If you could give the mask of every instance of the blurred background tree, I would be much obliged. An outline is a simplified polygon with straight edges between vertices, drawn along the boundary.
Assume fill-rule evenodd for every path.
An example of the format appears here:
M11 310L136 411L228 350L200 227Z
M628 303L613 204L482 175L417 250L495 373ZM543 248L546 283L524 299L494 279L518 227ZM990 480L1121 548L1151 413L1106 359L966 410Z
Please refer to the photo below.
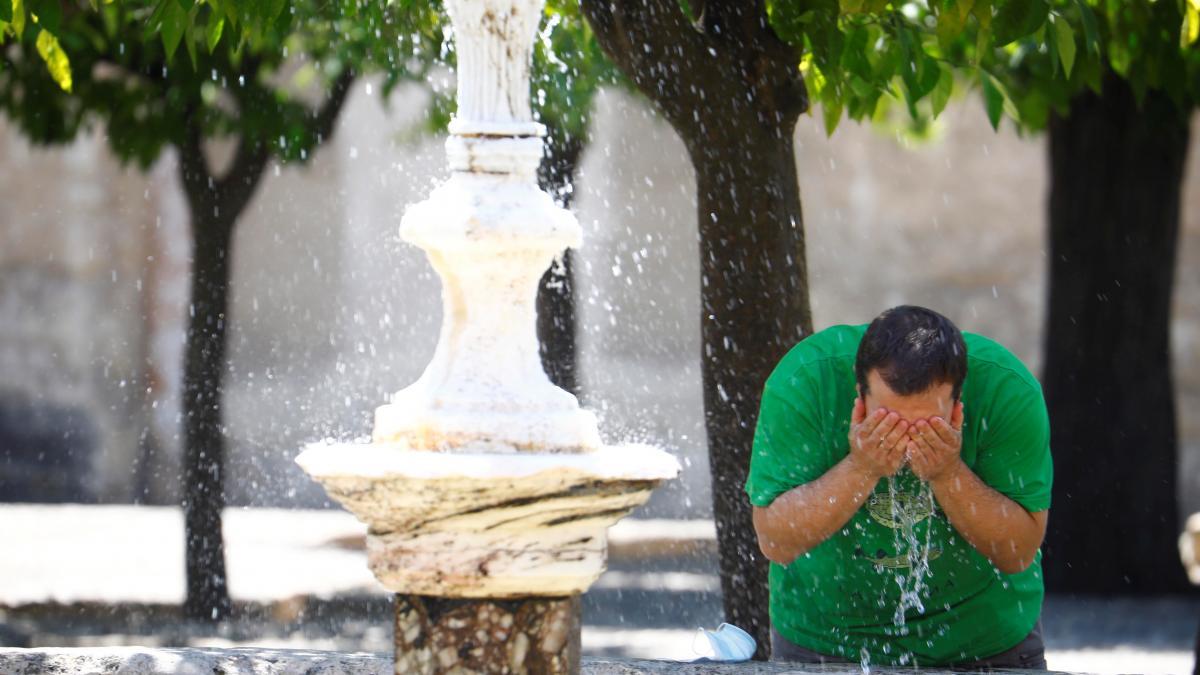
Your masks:
M33 143L66 143L93 125L101 126L116 157L146 170L168 147L178 152L179 179L188 205L193 247L183 390L184 499L187 579L186 616L216 622L231 611L221 531L225 457L222 384L228 368L226 346L230 262L236 225L270 162L305 162L332 133L355 76L365 72L383 71L385 93L405 78L422 78L440 50L441 30L435 29L436 11L425 3L373 3L308 1L239 3L228 0L111 0L98 5L54 0L0 1L0 34L8 42L0 52L0 108Z
M238 3L219 0L117 0L96 4L0 0L0 38L10 42L0 63L0 101L6 114L35 143L68 143L93 124L102 125L116 157L146 170L168 146L180 154L179 173L189 208L194 249L184 385L184 477L188 592L185 610L192 619L219 620L230 612L221 530L225 457L221 383L229 365L225 357L230 263L235 227L270 162L303 163L332 135L353 81L362 74L382 73L384 99L401 81L425 81L431 68L454 65L453 46L443 41L446 22L440 3L410 0L389 3L305 2ZM592 96L616 74L600 52L576 6L551 2L548 21L535 46L536 109L548 131L547 154L538 174L543 187L568 206L586 135ZM544 276L539 295L539 331L546 370L557 384L577 394L575 320L570 252ZM426 131L443 133L453 107L453 92L436 91L425 120ZM233 158L222 157L221 142L234 144Z

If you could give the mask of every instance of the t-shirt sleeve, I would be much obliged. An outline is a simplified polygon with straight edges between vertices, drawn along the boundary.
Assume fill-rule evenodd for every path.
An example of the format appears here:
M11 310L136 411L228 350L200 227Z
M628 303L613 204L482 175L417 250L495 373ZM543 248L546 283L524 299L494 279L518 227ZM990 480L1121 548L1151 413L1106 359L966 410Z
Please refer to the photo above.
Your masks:
M1039 386L1021 382L1021 386L1007 386L1000 391L989 415L981 420L987 438L981 448L975 471L984 482L1031 512L1045 511L1050 507L1053 468L1050 450L1050 431L1048 415L1042 392Z
M769 382L764 391L754 438L748 478L745 489L752 504L759 507L769 506L779 495L797 486L819 478L828 468L829 450L815 421L818 416L812 382L801 373L781 382Z

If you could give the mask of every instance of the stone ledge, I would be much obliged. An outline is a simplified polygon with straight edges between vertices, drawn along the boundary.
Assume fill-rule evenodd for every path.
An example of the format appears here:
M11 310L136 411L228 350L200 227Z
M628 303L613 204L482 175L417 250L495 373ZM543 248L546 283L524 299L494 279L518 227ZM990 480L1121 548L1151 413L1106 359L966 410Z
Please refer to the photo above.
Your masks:
M95 674L144 675L393 675L393 663L390 655L328 652L307 650L243 648L233 649L154 649L139 647L111 647L105 648L11 649L0 648L0 675L91 675ZM652 675L657 673L755 675L822 673L860 674L861 668L754 662L734 664L595 658L584 657L581 672L586 675ZM918 672L912 669L883 669L872 667L870 672L880 675ZM921 674L936 675L950 671L921 669ZM1002 672L1013 674L1032 671L1007 670Z

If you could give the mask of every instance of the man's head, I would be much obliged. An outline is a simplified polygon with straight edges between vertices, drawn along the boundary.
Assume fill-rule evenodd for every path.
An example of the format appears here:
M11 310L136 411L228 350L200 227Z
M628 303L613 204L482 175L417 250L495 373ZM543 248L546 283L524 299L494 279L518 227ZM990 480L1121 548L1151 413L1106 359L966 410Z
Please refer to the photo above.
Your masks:
M885 311L870 324L858 349L855 368L859 394L864 401L867 415L881 407L899 414L901 418L910 422L935 417L951 420L961 396L962 385L967 373L966 346L960 331L949 319L931 310L915 306L900 306Z

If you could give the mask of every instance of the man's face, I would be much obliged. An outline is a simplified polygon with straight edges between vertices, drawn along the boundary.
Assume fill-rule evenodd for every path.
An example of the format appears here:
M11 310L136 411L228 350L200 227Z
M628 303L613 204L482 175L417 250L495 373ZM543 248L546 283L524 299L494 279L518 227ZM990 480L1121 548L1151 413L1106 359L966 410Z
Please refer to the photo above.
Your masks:
M888 386L876 369L867 374L868 391L864 399L866 416L870 416L876 409L881 408L898 414L900 418L910 424L935 417L940 417L949 422L952 418L955 402L952 398L953 386L948 383L940 383L923 392L905 396L896 393Z

